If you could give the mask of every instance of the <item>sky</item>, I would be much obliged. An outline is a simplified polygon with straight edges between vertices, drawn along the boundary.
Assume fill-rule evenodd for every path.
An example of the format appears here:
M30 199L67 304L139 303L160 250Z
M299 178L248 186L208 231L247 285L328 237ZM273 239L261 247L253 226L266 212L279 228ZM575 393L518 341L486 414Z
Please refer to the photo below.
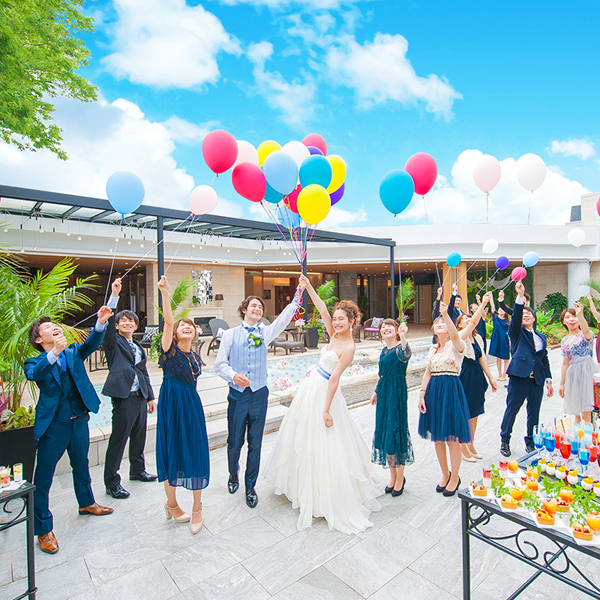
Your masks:
M583 193L600 191L600 138L598 114L600 47L596 42L600 8L596 2L509 2L499 3L428 1L254 0L98 0L84 4L84 13L95 18L95 31L82 38L91 51L90 64L80 72L98 88L99 101L85 104L59 97L56 102L55 122L63 129L66 163L47 151L23 152L0 141L0 180L3 184L104 197L107 178L119 169L134 172L145 182L147 204L189 209L189 192L199 184L212 184L219 196L216 214L267 220L262 207L239 196L231 186L231 171L215 178L202 159L202 141L207 132L220 128L256 146L270 138L282 144L317 132L327 140L329 153L341 156L347 164L346 192L321 227L391 226L397 220L382 206L378 192L381 179L391 169L403 169L407 159L416 152L429 152L438 164L438 180L424 201L429 221L435 223L486 222L486 200L472 180L472 170L483 153L495 156L503 166L500 184L490 193L489 218L490 223L525 223L531 208L531 223L564 224ZM516 160L526 152L540 155L548 167L547 179L534 194L523 189L516 179ZM400 224L425 223L423 200L418 196L398 218Z

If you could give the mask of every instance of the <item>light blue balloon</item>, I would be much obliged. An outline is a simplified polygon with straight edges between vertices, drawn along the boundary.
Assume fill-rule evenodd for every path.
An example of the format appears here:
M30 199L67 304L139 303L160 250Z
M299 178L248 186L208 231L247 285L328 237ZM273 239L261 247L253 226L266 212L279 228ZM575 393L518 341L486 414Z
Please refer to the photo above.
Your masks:
M283 225L286 229L295 229L300 227L302 220L298 214L291 211L285 206L278 206L276 212L276 218L279 224Z
M314 184L320 185L326 189L330 185L333 174L331 165L325 157L316 154L310 156L303 161L299 171L300 185L304 188L309 185Z
M284 194L279 193L270 186L267 181L266 191L265 195L264 200L274 204L278 204L283 198Z
M297 185L298 179L298 168L294 159L287 153L280 151L275 151L268 155L264 162L263 169L267 183L276 191L284 195L291 193Z
M396 216L407 208L412 200L414 193L414 182L411 176L405 171L396 169L389 172L385 175L380 184L379 193L382 202L386 209Z
M123 171L119 171L110 176L107 182L106 187L107 197L112 207L118 212L124 215L134 212L141 204L145 195L145 190L142 181L133 173Z
M539 261L539 255L534 251L530 251L525 254L523 258L523 265L528 268L531 267L535 266Z
M457 267L460 263L462 259L460 254L456 252L451 252L447 257L446 261L448 266L451 267Z

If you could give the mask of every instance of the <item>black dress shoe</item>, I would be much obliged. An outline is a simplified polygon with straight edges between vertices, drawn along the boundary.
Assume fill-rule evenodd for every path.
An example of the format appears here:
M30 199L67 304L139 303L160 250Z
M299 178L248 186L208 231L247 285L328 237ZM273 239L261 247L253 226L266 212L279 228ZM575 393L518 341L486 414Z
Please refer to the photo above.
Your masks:
M444 486L440 486L439 483L436 487L436 492L439 493L443 493L446 488L447 484L448 485L451 475L451 471L450 473L447 480L445 485Z
M459 478L458 483L454 490L450 491L446 488L441 494L445 497L450 497L455 495L457 491L461 484L461 480L459 476Z
M502 442L501 445L500 449L500 453L505 457L509 457L511 456L511 452L509 444L506 442Z
M157 480L158 476L153 474L150 474L145 471L142 471L142 472L134 476L135 475L130 475L129 479L132 480L136 480L144 482L152 482Z
M249 488L251 489L246 488L246 503L249 508L254 508L257 506L258 502L258 497L254 488Z
M406 481L405 477L404 476L402 488L400 490L392 489L391 496L393 497L397 497L401 495L403 493Z
M535 446L533 444L530 444L526 445L526 453L529 454L535 452L536 450Z
M112 497L116 499L124 499L129 497L130 493L126 490L119 484L106 489L106 493Z
M239 480L237 472L234 476L230 474L228 481L228 490L230 494L234 494L239 488Z

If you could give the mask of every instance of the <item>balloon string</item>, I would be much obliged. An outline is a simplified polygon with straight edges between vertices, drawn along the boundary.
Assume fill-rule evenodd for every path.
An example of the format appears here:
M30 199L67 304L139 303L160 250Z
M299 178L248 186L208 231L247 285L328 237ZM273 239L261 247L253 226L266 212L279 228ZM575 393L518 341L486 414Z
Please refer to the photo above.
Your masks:
M213 184L215 180L215 179L218 175L216 173L213 177L213 178L210 184L210 186L211 188Z
M442 283L439 271L438 263L437 259L434 258L439 287L443 287L444 283ZM426 205L425 195L422 195L425 219L426 219L426 224L429 225L429 221L428 216ZM435 257L436 253L430 230L429 234L432 251L432 255ZM445 283L446 278L444 278Z
M178 246L176 250L164 273L164 275L166 275L170 267L177 255L186 235L189 233L189 230L193 224L195 216L194 214L190 223Z
M479 258L472 263L470 267L466 269L465 273L459 277L459 279L455 282L457 283L464 277L465 277L468 272L476 263L479 259Z
M489 192L486 192L486 223L490 224L489 223Z
M115 259L117 252L117 248L119 239L118 232L118 227L122 225L123 217L122 215L119 224L117 227L117 234L115 238L115 246L111 262L111 266L109 271L103 304L106 305L108 291L111 285L111 280Z
M401 260L399 260L399 281L400 303L400 322L404 322L403 301L402 277L401 272ZM392 291L392 297L393 295L393 289Z
M477 293L481 292L481 290L485 287L487 292L487 286L494 278L497 273L498 273L499 269L496 269L496 270L487 280L479 289Z

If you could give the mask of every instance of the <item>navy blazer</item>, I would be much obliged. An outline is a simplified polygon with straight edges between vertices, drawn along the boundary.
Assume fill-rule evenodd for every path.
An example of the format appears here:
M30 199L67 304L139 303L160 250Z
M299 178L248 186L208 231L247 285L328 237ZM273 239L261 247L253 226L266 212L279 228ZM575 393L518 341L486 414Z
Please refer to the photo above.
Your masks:
M36 408L36 413L33 434L34 439L39 439L46 431L50 425L58 409L61 395L60 365L58 361L53 364L48 363L47 352L43 351L36 357L29 358L25 361L24 370L28 381L35 381L40 391L39 399ZM70 344L64 351L69 371L85 405L90 412L97 413L100 405L100 399L90 380L85 368L85 359L89 356L99 347L103 340L105 331L98 332L95 328L82 344Z
M543 386L545 379L552 379L548 357L546 339L544 335L536 331L534 322L534 332L544 341L542 350L535 352L533 333L522 326L523 304L515 303L512 319L509 328L509 336L511 343L511 349L512 357L507 371L507 375L527 378L533 371L536 385Z
M459 316L463 314L462 310L455 307L456 294L452 294L450 300L448 304L448 313L450 317L455 325Z

